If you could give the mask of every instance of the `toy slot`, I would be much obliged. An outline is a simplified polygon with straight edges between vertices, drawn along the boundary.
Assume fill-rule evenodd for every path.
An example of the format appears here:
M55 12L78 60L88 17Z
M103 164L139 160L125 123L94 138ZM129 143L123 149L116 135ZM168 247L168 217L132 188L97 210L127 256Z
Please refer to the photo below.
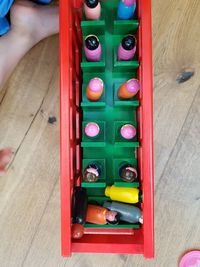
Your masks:
M134 73L136 72L140 65L139 61L137 60L137 56L135 55L133 59L134 60L128 61L119 61L117 57L117 54L118 46L115 46L113 50L113 54L114 62L113 71L118 72L126 72L128 71Z
M106 104L105 103L105 92L106 88L105 87L103 93L101 97L98 101L91 101L87 98L86 93L86 91L88 83L87 84L83 84L82 87L82 98L81 107L84 108L104 108ZM92 78L97 77L99 76L95 76Z
M136 5L136 10L134 15L133 18L132 18L128 20L121 20L117 19L117 13L119 2L120 1L114 1L110 4L112 5L112 9L114 16L115 20L113 21L118 22L120 22L118 23L125 21L129 22L130 23L137 21L138 21L137 7ZM138 6L138 3L137 4Z
M98 136L94 137L88 137L85 133L84 131L85 127L90 121L83 121L82 126L82 141L81 146L84 147L104 147L106 145L105 140L105 122L99 121L92 121L93 122L98 124L100 128L100 132L99 132Z
M91 204L95 204L94 205L99 203L100 206L99 198L100 200L101 198L106 196L104 194L105 191L105 187L86 187L88 199L89 199ZM93 198L93 201L90 200Z
M138 107L139 105L139 103L138 96L136 95L132 98L129 100L125 100L119 99L118 95L118 91L120 87L123 83L129 79L129 78L127 79L123 79L119 82L120 81L115 82L113 88L113 92L114 104L115 106L124 107ZM131 78L135 78L135 74L134 76L133 74Z
M83 159L82 166L82 176L83 178L83 174L86 167L91 164L97 164L101 169L101 173L99 178L97 182L87 182L82 179L82 184L81 182L82 187L101 187L105 188L106 184L106 180L105 182L106 176L106 170L105 159L96 159L92 158L94 159Z
M124 35L128 34L133 31L134 31L135 34L137 30L139 25L139 21L136 19L133 20L115 20L114 23L114 34L117 35Z
M108 225L110 224L103 225L99 225L95 224L87 223L83 226L86 228L104 229L138 229L140 228L140 224L133 224L121 221L118 225ZM104 196L88 196L88 203L91 204L103 206L104 202L110 200L110 199Z
M103 8L102 7L101 16L99 20L86 20L86 18L84 12L83 13L83 20L81 21L82 35L86 36L90 34L92 33L90 32L96 32L96 34L103 35L105 31L105 13Z
M128 158L114 159L113 162L113 167L114 181L114 185L118 187L133 187L138 188L140 186L139 179L136 180L138 181L132 182L126 182L122 180L119 174L120 167L124 164L129 164L133 165L138 171L137 161L136 159L132 157L133 158Z
M140 63L138 59L138 51L139 47L138 42L139 44L138 35L138 28L139 24L137 23L134 24L133 22L129 21L116 21L116 23L114 23L114 32L116 31L118 32L113 35L113 55L114 63L113 70L115 71L122 72L126 72L130 71L134 73L139 67L140 65ZM136 53L133 59L129 61L124 61L118 60L117 51L118 53L118 47L120 44L123 38L129 34L133 35L135 36L137 40L136 49ZM122 26L118 28L119 25L121 25ZM123 25L124 23L124 27Z
M130 124L134 126L136 129L137 132L137 125L136 120L132 120L134 121L115 121L114 124L114 128L115 142L115 146L118 147L139 147L138 136L138 132L134 138L130 139L129 140L122 137L120 133L120 130L122 126L126 124Z
M92 34L93 34L97 36L101 44L102 48L102 56L100 61L93 62L87 61L84 50L84 47L82 50L82 58L81 67L83 72L101 72L105 70L105 40L104 35L97 35L95 31L93 32L88 29L91 35ZM83 36L83 44L84 46L85 38L88 36Z

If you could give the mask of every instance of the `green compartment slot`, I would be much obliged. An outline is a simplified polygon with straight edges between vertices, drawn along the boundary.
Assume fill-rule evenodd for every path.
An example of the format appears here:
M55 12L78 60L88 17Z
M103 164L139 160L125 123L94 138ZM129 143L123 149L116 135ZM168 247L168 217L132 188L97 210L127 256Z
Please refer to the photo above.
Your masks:
M102 206L104 203L105 202L111 199L105 196L88 196L88 202L92 204L94 202L98 203L97 204Z
M140 62L139 64L139 60L138 62L136 55L133 59L134 60L128 61L119 61L117 57L117 49L119 48L115 47L113 51L114 63L114 68L113 70L118 72L122 72L133 71L139 68Z
M101 98L97 101L92 101L88 100L88 98L86 96L86 90L88 83L87 84L83 84L82 89L82 98L81 107L86 108L96 108L94 107L99 108L97 107L101 108L105 107L106 103L105 105L105 92L106 88L104 88L104 91ZM98 77L99 76L96 76L92 78Z
M82 91L82 101L81 105L83 112L82 117L84 130L84 123L89 122L102 122L104 125L103 135L101 135L96 139L88 139L82 132L82 163L84 167L84 160L105 160L105 186L114 184L118 186L127 182L120 181L116 173L115 161L129 159L137 163L136 154L137 147L139 147L138 136L131 141L123 139L119 136L119 122L123 125L127 123L133 124L137 127L136 115L139 104L137 96L127 101L119 100L117 96L117 90L122 83L132 78L137 78L137 74L139 63L136 57L131 61L117 61L117 48L125 34L136 34L139 24L137 19L126 21L120 21L116 20L118 1L102 1L102 7L103 17L98 21L83 21L82 25L83 39L89 34L95 34L100 40L103 51L103 56L101 62L87 62L83 52L81 65L83 82ZM85 95L86 87L91 78L100 77L104 82L105 90L101 99L96 102L89 102ZM88 197L90 201L96 201L101 206L107 199L104 194L106 188L101 184L96 183L95 187L85 184L81 184L86 187ZM105 228L139 228L139 225L125 224L121 223L117 226L102 226ZM139 183L131 183L131 186L139 186ZM100 227L90 224L85 224L89 227ZM105 32L101 33L104 26ZM97 27L93 27L97 22Z
M83 72L101 72L105 70L105 40L104 35L97 35L102 46L102 57L100 61L95 62L91 62L87 61L86 56L85 58L84 48L82 51L82 58L81 67ZM87 36L83 36L83 44L84 46L84 41L86 37ZM92 34L96 35L95 32L91 32L90 34Z
M120 187L139 187L139 179L135 182L127 182L123 181L119 175L119 171L120 167L124 164L130 164L134 166L137 170L137 159L133 158L129 158L115 159L113 161L113 171L115 180L114 181L114 185Z
M83 21L81 22L82 30L83 35L86 36L90 34L92 33L90 32L95 32L97 36L98 35L103 35L105 31L105 21L101 20L97 21Z
M114 104L115 106L130 107L128 106L133 107L138 107L139 105L139 101L137 97L138 97L137 95L132 98L133 99L127 100L122 100L118 98L118 91L120 87L126 80L125 80L120 82L118 82L114 84L114 96L113 94L114 100Z
M105 18L104 9L102 9L101 16L99 20L86 20L84 12L83 13L83 21L82 19L81 24L82 32L83 36L87 36L88 35L92 33L90 32L94 32L99 35L103 35L105 31Z
M84 121L83 124L83 136L82 140L88 142L104 142L105 140L105 122L93 120L92 121L92 122L97 123L100 129L100 131L98 135L99 136L93 137L89 137L85 135L84 131L87 124L91 122L91 121Z
M105 188L101 187L86 187L88 198L89 196L90 201L92 201L90 197L93 196L93 201L97 201L97 200L102 199L102 197L104 197ZM97 203L101 204L103 202L99 203L99 201L96 203L99 204Z
M105 188L106 186L106 168L105 159L84 159L82 165L82 173L83 173L85 168L90 164L95 164L95 163L100 166L101 170L101 174L98 181L96 182L91 183L83 181L82 181L81 185L84 187L101 187Z
M139 24L138 20L134 19L135 20L115 20L114 23L114 34L117 35L126 35L131 33L136 34L136 32L138 28Z
M135 137L129 140L125 139L121 136L120 131L121 127L126 124L130 124L134 126L136 129L137 131L137 126L136 121L116 121L114 122L115 140L115 144L122 143L122 144L125 143L131 144L132 143L138 143L137 140L138 132Z
M108 225L110 224L104 225L99 225L88 223L87 223L83 226L86 228L90 228L109 229L109 228L116 229L138 229L140 228L140 224L132 224L123 222L119 222L121 223L117 225ZM110 199L110 198L103 196L98 196L94 195L96 196L89 196L88 198L88 202L92 204L101 205L101 206L103 205L105 201L109 201Z

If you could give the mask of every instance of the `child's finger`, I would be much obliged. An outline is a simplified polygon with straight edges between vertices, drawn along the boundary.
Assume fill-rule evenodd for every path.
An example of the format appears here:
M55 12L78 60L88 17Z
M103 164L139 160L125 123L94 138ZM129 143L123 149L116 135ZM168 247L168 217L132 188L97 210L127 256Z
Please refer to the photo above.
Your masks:
M10 161L12 156L12 152L10 148L8 148L0 150L0 173L2 170L3 172L6 166Z

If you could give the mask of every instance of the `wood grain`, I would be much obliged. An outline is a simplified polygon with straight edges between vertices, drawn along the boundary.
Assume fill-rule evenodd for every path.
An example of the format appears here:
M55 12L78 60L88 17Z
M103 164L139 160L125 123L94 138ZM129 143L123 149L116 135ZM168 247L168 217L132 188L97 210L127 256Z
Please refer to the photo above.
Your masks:
M47 123L49 114L58 117L59 98L58 93L58 38L54 37L42 42L30 52L21 62L0 96L0 146L12 146L14 153L14 157L6 175L0 179L0 267L24 267L59 267L72 266L109 267L114 266L133 267L171 267L178 266L178 261L183 253L194 248L200 249L200 224L200 164L200 92L199 88L200 66L199 60L200 42L199 30L200 26L200 0L153 0L153 29L154 91L155 163L155 222L156 244L156 259L151 261L144 260L142 256L118 255L78 254L69 259L60 258L60 229L59 222L60 218L59 195L59 122L52 126ZM179 84L176 79L183 70L194 70L194 76L185 83Z

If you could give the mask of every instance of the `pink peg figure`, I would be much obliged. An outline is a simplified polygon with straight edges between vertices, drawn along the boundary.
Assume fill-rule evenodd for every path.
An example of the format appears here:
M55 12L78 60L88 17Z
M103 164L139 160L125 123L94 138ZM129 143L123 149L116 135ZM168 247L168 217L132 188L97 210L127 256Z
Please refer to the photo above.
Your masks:
M98 101L101 97L103 93L104 87L103 81L99 78L95 78L91 79L87 87L86 91L86 95L88 99L88 100L93 101Z
M136 79L132 78L134 79L131 79L127 81L122 84L118 91L118 97L123 100L127 100L130 99L136 95L140 89L140 82Z
M101 60L102 52L102 47L99 40L97 36L93 35L88 35L85 40L84 50L87 61L92 62L96 62Z
M118 60L121 61L129 61L133 59L135 55L136 51L136 44L137 42L135 36L129 34L123 38L121 43L118 48Z
M132 125L130 124L126 124L122 126L120 130L120 133L123 138L129 140L133 139L136 135L136 128Z
M101 5L99 1L100 0L85 0L84 3L84 8L85 16L87 20L99 20L101 15Z
M94 138L98 136L100 132L100 128L98 124L93 122L89 122L85 127L84 132L85 130L85 135L90 138Z

